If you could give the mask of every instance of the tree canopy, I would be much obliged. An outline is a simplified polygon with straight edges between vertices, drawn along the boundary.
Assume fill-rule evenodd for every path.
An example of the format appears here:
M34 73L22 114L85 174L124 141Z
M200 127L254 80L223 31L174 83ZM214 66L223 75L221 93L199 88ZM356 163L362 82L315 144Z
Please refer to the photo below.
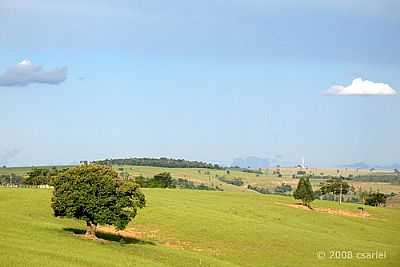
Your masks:
M311 205L309 205L314 199L314 195L312 187L308 177L301 177L298 184L296 189L293 195L295 199L298 199L302 201L302 204L309 207Z
M27 176L24 181L25 184L32 185L42 185L49 184L50 180L50 173L49 169L43 168L34 168L29 172L28 172Z
M51 167L53 168L32 168L32 170L27 173L27 177L24 178L23 183L29 185L48 185L52 184L52 181L55 176L60 172L64 171L67 169L62 169L60 170L55 167Z
M332 178L321 184L320 190L322 194L332 193L336 195L337 195L341 194L339 193L346 194L351 191L354 191L354 188L341 178Z
M375 206L384 206L386 203L387 197L385 194L378 192L373 192L375 193L370 193L365 199L365 203L366 205Z
M91 238L95 238L95 232L97 225L113 225L119 230L124 229L129 222L135 217L139 208L145 207L145 197L137 184L132 181L124 181L118 179L118 175L111 167L92 164L75 167L60 173L56 176L53 182L54 188L51 207L52 206L55 217L67 217L74 218L86 221L87 227L86 235Z

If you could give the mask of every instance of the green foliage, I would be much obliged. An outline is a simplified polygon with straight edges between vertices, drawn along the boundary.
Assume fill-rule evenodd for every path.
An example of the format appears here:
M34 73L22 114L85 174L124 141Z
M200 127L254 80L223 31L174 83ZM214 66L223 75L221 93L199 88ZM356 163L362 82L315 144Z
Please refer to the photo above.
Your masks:
M320 188L321 194L325 194L332 193L336 195L339 195L341 191L343 193L341 194L346 194L350 192L350 191L354 191L354 188L346 182L341 178L330 178L332 179L328 179L326 182L322 183Z
M295 173L299 176L305 176L307 174L306 171L302 170L300 170Z
M166 172L162 172L164 173L156 174L153 178L149 179L144 178L146 177L140 176L135 178L135 182L141 187L146 188L174 188L175 186L174 182L170 173Z
M312 187L308 177L304 178L305 177L301 177L299 181L298 185L293 195L295 199L301 200L303 205L308 206L314 199L314 195Z
M188 189L201 190L214 191L218 190L219 191L223 191L223 190L217 187L218 188L214 188L207 185L203 183L197 184L196 184L191 181L185 179L179 178L176 181L175 179L176 188Z
M282 184L272 189L269 188L264 186L254 185L250 185L250 184L246 187L250 190L252 190L262 194L269 194L284 195L288 195L293 189L291 185L284 183L282 183Z
M393 184L398 185L400 184L400 174L399 172L395 172L393 173L377 173L365 175L360 175L353 177L353 180L357 181L374 182L380 182L389 183Z
M231 184L236 186L240 186L244 185L244 183L242 179L238 178L227 178L223 176L218 176L217 179L225 183Z
M143 176L138 176L134 178L135 183L137 183L140 187L145 188L149 187L149 180L151 179L148 179Z
M0 177L0 185L10 185L8 184L16 185L20 185L23 181L23 177L19 175L17 175L13 173L12 173L9 175L1 174Z
M155 175L152 179L148 179L142 176L135 177L135 182L143 188L179 188L186 189L203 190L207 190L212 191L219 190L202 183L197 185L191 181L182 178L174 179L171 177L170 173L162 173Z
M24 184L31 185L41 185L50 184L50 170L45 168L34 168L26 175L28 175L24 180Z
M176 168L200 168L219 169L223 169L222 167L216 164L212 164L198 161L189 161L181 159L157 158L129 158L127 159L108 159L94 162L94 163L105 165L124 165L147 166L159 167Z
M140 190L137 184L131 181L124 181L118 180L118 174L109 167L92 164L75 167L63 172L59 173L54 180L54 188L51 207L52 206L55 217L68 217L83 220L90 224L113 225L118 229L124 229L129 222L136 216L138 208L143 208L145 205L145 196Z
M238 166L234 166L229 168L231 169L231 170L244 172L247 173L252 173L262 175L263 173L262 169L261 168L256 170L254 169L246 168L242 168Z
M370 193L365 199L365 203L366 205L375 206L384 206L386 203L387 197L385 194L378 192L373 192L375 193Z
M173 180L171 174L168 172L163 172L165 173L161 173L154 176L150 183L150 186L148 187L159 188L173 188L174 186Z
M250 185L250 184L246 187L250 190L252 190L262 194L272 194L272 193L268 188L264 187L257 186L255 185Z
M274 191L279 194L285 194L291 192L293 190L292 186L288 184L282 183L282 184L276 187Z
M51 185L54 178L57 175L61 172L62 172L68 169L62 169L60 170L55 167L50 167L52 168L33 168L29 171L27 173L27 177L24 178L23 183L27 185Z

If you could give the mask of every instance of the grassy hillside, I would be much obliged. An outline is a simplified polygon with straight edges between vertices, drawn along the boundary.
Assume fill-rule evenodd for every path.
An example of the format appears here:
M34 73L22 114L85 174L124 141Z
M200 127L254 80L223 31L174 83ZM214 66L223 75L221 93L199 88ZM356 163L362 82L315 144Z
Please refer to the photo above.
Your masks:
M138 238L121 242L115 241L99 242L82 240L72 234L84 229L84 223L74 220L53 218L50 205L51 190L41 189L18 189L0 188L0 266L7 266L252 266L397 266L400 261L400 208L367 208L370 217L358 217L357 205L346 204L341 207L344 211L340 214L329 214L337 211L338 205L332 202L316 201L313 206L317 209L313 211L295 208L293 199L287 197L235 192L211 192L188 190L173 190L151 189L144 190L148 200L148 207L141 211L137 219L128 226L127 232ZM352 251L355 258L357 252L386 251L386 260L349 260L329 259L329 250ZM318 258L319 251L327 253L327 258L323 259ZM116 238L111 236L105 236L109 241ZM357 216L343 216L349 214Z
M263 170L263 174L250 173L231 169L229 174L224 170L217 170L190 168L166 168L142 166L113 165L115 170L122 170L134 176L140 176L151 177L162 172L170 172L172 176L186 179L201 183L205 183L213 185L218 185L226 191L237 191L241 192L246 191L245 187L239 187L226 184L216 179L216 176L224 176L228 178L241 178L245 184L255 184L267 187L273 188L284 182L293 186L293 187L297 186L298 179L293 179L292 175L296 173L296 168L280 168L283 177L278 177L277 175L273 175L273 169L267 169ZM357 190L360 186L364 190L368 191L369 190L378 191L385 193L400 193L400 185L396 185L382 182L372 182L352 181L350 182ZM337 175L337 169L321 168L309 169L309 173L329 175ZM366 175L370 172L367 170L362 170L340 169L340 174L347 176L350 174L355 174ZM319 179L310 179L314 188L318 188L320 183L325 180Z
M279 177L272 172L277 168L264 169L262 174L249 173L237 170L231 170L229 175L225 170L221 170L198 168L170 168L141 166L119 165L113 165L115 170L122 170L134 176L140 176L150 177L162 172L170 172L173 177L187 179L199 183L205 183L211 185L217 185L226 191L235 192L242 192L247 191L245 187L240 187L229 185L218 180L215 176L225 176L228 178L240 178L244 181L245 185L250 184L268 187L272 189L284 182L294 187L298 184L298 179L293 179L291 176L297 172L297 168L280 168L280 171L283 176ZM384 193L390 193L392 192L400 194L400 185L383 182L374 182L352 181L350 182L357 190L360 186L364 190L368 191L370 190L374 191L378 190ZM24 175L33 168L31 167L11 167L7 168L0 168L0 175L14 173L18 175ZM337 175L337 169L331 168L311 168L306 171L315 175L325 174L323 175ZM368 175L372 173L368 170L347 169L339 169L339 173L344 176L353 175ZM323 180L317 179L311 179L312 184L316 189ZM67 165L63 166L56 166L58 169L72 167ZM43 166L50 169L53 166Z
M0 175L4 174L7 175L12 174L21 175L21 176L25 175L30 171L31 171L33 167L31 165L30 167L26 166L27 167L8 167L6 168L0 167ZM61 165L57 166L36 166L34 167L41 168L45 168L49 169L55 167L59 169L65 168L69 168L73 166L74 165Z

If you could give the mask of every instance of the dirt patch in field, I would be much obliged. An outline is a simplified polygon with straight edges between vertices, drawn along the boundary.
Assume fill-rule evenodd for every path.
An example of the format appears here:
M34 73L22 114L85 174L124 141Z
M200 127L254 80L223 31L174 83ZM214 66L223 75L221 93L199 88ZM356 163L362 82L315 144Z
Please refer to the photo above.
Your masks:
M283 205L294 208L301 209L308 211L312 211L314 210L306 206L298 204L289 204L281 203L277 202L276 204Z
M314 207L311 209L307 207L300 204L290 204L278 202L275 204L282 205L293 208L302 209L310 212L314 211L322 213L326 213L339 216L351 217L366 218L371 216L367 211L363 211L361 210L358 212L351 211L339 209L331 208Z
M330 214L342 216L353 217L366 218L371 216L367 211L363 211L355 212L346 210L327 208L316 208L317 211L322 212L328 213Z
M116 236L125 237L123 238L142 239L149 239L153 240L157 239L157 236L160 231L159 230L147 231L149 232L141 231L136 231L132 229L118 230L112 227L104 226L98 226L97 228L97 232L108 234L112 234Z
M217 249L209 248L202 248L194 246L192 242L188 241L184 241L168 238L162 237L161 233L159 229L148 231L137 231L133 229L127 229L119 231L112 227L106 226L97 226L97 232L105 234L110 234L124 238L132 239L145 240L149 241L154 242L159 245L174 249L181 250L188 250L198 252L205 252L209 254L216 255L222 255Z
M400 206L400 195L396 195L396 196L388 198L387 201L386 206L390 208L399 208Z

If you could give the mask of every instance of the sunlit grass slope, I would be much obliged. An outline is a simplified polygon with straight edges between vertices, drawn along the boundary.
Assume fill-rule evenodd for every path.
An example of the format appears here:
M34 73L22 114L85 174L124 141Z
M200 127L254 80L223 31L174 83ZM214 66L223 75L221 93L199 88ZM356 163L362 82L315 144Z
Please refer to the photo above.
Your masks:
M128 227L127 231L135 235L139 240L97 242L81 240L71 233L84 229L84 223L74 220L53 218L50 206L51 191L44 189L16 189L0 188L0 266L250 266L397 266L400 261L400 210L395 208L367 208L370 218L347 217L294 208L286 205L295 203L291 198L248 193L208 192L204 191L149 189L144 190L148 200L148 205ZM329 250L360 252L386 251L386 260L353 260L318 259L317 255L320 250L329 254ZM319 201L314 203L315 208L338 208L336 203ZM340 208L357 213L357 205L347 204Z

